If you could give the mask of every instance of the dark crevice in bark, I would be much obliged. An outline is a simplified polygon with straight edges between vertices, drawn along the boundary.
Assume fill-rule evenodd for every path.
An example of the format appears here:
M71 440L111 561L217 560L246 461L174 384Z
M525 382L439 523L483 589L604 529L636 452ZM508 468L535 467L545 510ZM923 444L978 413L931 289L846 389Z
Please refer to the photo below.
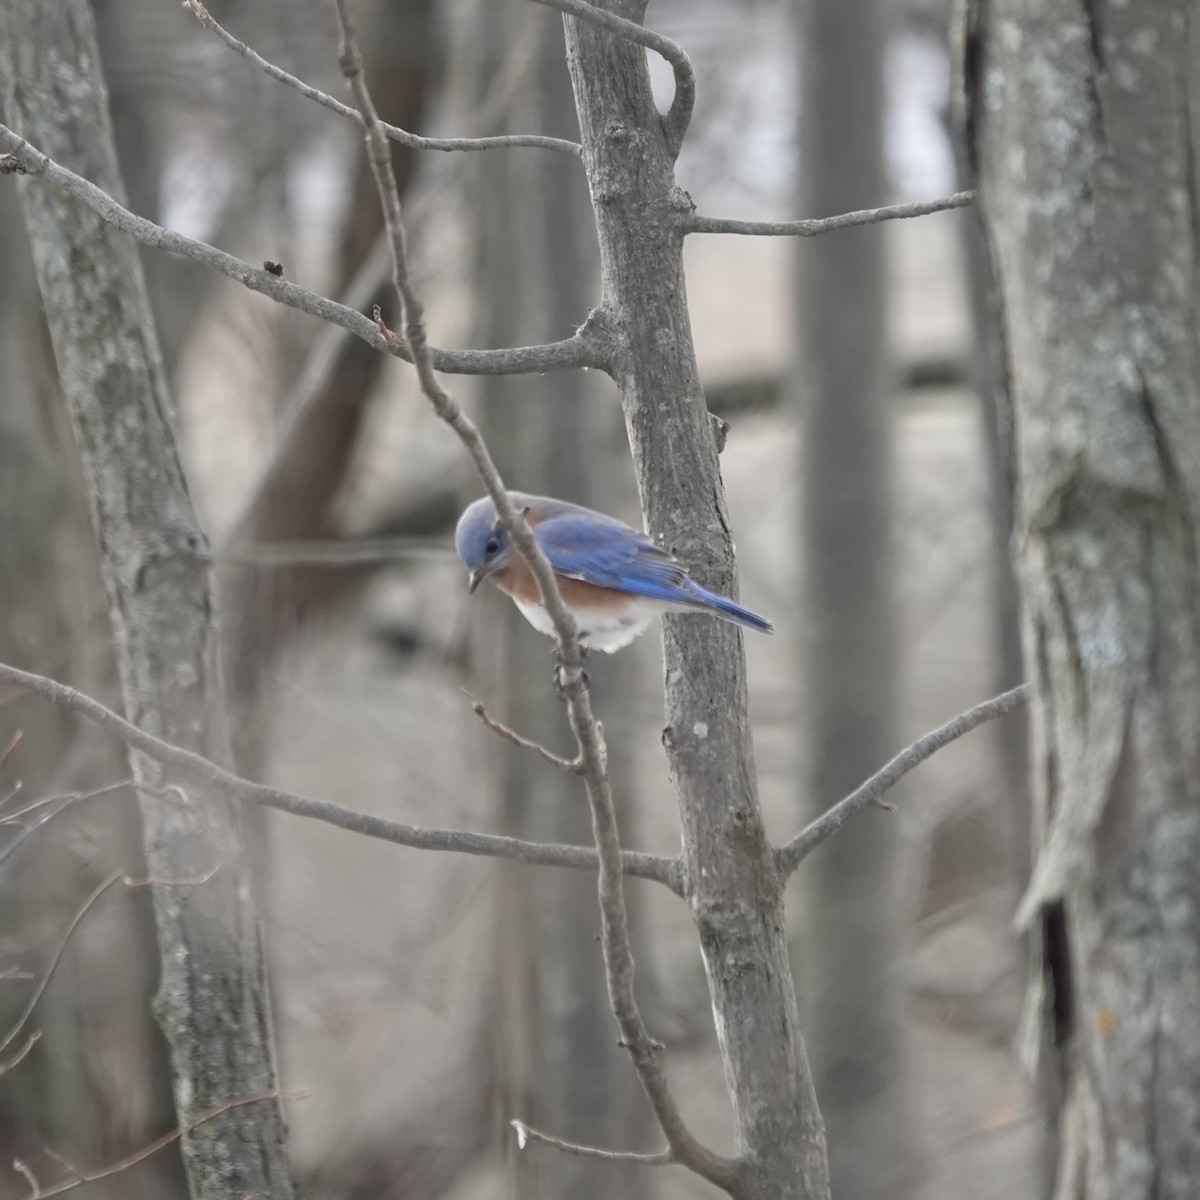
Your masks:
M1074 982L1070 968L1070 936L1067 929L1067 914L1060 899L1046 906L1042 918L1045 941L1045 968L1050 986L1050 1013L1054 1034L1054 1043L1060 1054L1066 1054L1075 1031Z
M1107 69L1106 59L1103 42L1104 37L1103 20L1101 10L1102 0L1082 0L1082 12L1087 26L1092 56L1098 71L1102 72Z
M1086 85L1094 108L1099 145L1105 146L1109 143L1104 106L1100 86L1100 77L1108 70L1104 47L1104 33L1101 9L1104 0L1082 0L1081 10L1087 30L1092 60L1086 73Z
M985 23L987 0L958 0L959 7L955 15L958 22L958 61L955 68L960 72L957 94L951 98L958 108L957 119L962 131L961 147L970 183L964 186L972 186L979 173L978 148L981 141L979 127L984 111L982 100L982 77L983 45L979 30Z

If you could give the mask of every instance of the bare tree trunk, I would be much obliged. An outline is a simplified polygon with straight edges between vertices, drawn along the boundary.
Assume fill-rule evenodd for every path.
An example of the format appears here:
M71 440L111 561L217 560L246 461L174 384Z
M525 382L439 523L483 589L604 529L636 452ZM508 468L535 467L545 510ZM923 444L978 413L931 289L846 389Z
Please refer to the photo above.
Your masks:
M72 650L72 618L101 594L89 529L79 522L82 494L72 463L61 456L62 440L42 404L53 392L53 364L15 191L0 188L0 260L5 266L0 292L0 361L6 365L0 391L0 600L0 659L43 670L50 661L56 673L74 675L80 664ZM47 1143L74 1160L102 1159L121 1147L104 1143L103 1130L127 1119L138 1137L151 1136L144 1106L114 1104L123 1098L89 1085L104 1074L90 1045L79 1045L83 1017L125 1041L120 1071L138 1072L150 1031L149 1013L124 1006L117 1014L92 990L68 989L62 971L37 1013L43 1043L20 1071L0 1076L0 1161L31 1157ZM77 831L56 820L0 870L0 935L11 953L38 946L67 924L93 879L75 849ZM0 711L0 752L11 751L0 768L0 791L6 794L21 781L28 793L62 791L95 776L98 755L72 753L78 733L68 715L24 697L5 696ZM128 957L106 974L109 981L136 994L141 979L138 938L130 936ZM9 1029L28 999L25 987L10 986L0 991L0 1028ZM75 564L78 596L71 596L57 567ZM17 830L9 826L2 841L7 850ZM126 926L127 934L139 929L135 919Z
M1200 576L1196 530L1200 483L1198 241L1195 125L1198 63L1193 4L1169 0L1127 6L1114 2L989 0L969 14L965 79L969 138L1002 293L1016 423L1017 515L1015 546L1023 604L1025 660L1038 689L1033 714L1036 863L1020 916L1043 951L1042 1024L1062 1078L1063 1108L1056 1194L1064 1200L1174 1200L1195 1195L1200 1166L1200 861Z
M737 1188L739 1196L808 1199L828 1196L824 1135L802 1039L788 957L781 882L762 825L748 719L745 663L740 630L705 617L669 615L663 620L667 719L663 739L679 803L692 912L697 923L734 1115L736 1148L748 1161ZM673 154L652 100L645 51L589 23L567 19L567 48L601 253L602 317L619 342L617 371L642 501L651 532L706 584L736 595L736 571L713 428L702 396L687 310L679 219L691 206L673 179ZM598 7L641 21L645 7L641 0L607 0Z
M875 226L796 242L796 400L803 420L801 443L803 598L800 666L805 696L806 771L799 778L802 819L812 819L895 751L893 720L898 690L892 547L892 377L888 340L885 227ZM917 1179L913 1124L905 1087L902 979L897 974L896 829L890 823L867 819L844 831L804 867L799 979L811 1030L817 1090L828 1127L831 1182L837 1196L860 1200L910 1195ZM889 29L884 4L813 0L800 4L800 212L814 218L883 202L888 191L883 149L884 61Z
M216 673L207 544L195 518L176 450L166 385L136 248L82 205L57 192L26 195L25 217L62 383L79 441L111 611L126 711L130 720L150 732L225 762L231 755ZM142 808L146 862L151 876L168 882L153 886L161 972L155 1010L170 1050L178 1117L184 1123L214 1104L274 1087L275 1077L258 917L241 858L239 813L214 792L185 808L147 797ZM91 14L85 0L12 0L0 9L0 48L8 118L20 132L113 195L122 196ZM214 1120L182 1144L193 1193L200 1198L291 1196L280 1107L269 1100ZM150 761L133 755L135 776L152 785L163 775ZM219 864L219 871L201 886L185 882Z

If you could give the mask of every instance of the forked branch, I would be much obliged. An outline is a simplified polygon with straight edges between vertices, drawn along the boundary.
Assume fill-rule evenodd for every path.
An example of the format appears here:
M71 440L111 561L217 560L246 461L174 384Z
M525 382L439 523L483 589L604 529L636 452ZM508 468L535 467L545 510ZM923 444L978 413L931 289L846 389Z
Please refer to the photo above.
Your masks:
M53 161L7 127L0 124L0 174L17 173L40 177L83 202L107 223L131 236L141 244L192 260L278 302L347 330L374 348L412 362L411 351L401 338L389 342L367 316L252 265L211 245L164 228L129 211L96 186ZM453 374L496 375L537 373L587 367L607 370L607 357L597 342L579 331L573 337L545 345L493 350L448 350L429 346L426 350L435 369Z
M202 26L212 32L230 49L264 71L267 75L337 115L363 126L363 119L360 112L270 62L219 24L199 0L184 0L184 6L190 10ZM505 135L471 138L434 138L417 135L385 122L380 123L388 138L413 149L445 151L481 151L502 148L538 148L567 153L579 158L582 151L580 144L568 140L538 135Z
M509 1121L515 1133L519 1149L524 1149L528 1141L537 1142L554 1148L570 1155L607 1161L622 1161L651 1166L670 1165L676 1161L670 1150L647 1153L611 1150L562 1139L539 1130L518 1119Z
M775 222L755 221L710 217L694 214L683 217L684 233L723 233L753 236L787 236L810 237L850 227L870 225L892 220L916 217L967 206L975 201L975 191L962 191L943 198L848 212L825 218Z
M677 157L691 121L696 97L695 75L689 57L680 45L668 37L618 15L599 8L585 0L534 0L568 15L587 21L658 53L670 64L674 75L675 92L670 109L662 119L663 133L672 159Z
M582 773L582 764L578 758L569 760L550 751L538 743L520 735L490 715L482 703L464 689L460 689L471 703L472 710L486 728L521 749L528 750L548 765L568 773L578 775Z

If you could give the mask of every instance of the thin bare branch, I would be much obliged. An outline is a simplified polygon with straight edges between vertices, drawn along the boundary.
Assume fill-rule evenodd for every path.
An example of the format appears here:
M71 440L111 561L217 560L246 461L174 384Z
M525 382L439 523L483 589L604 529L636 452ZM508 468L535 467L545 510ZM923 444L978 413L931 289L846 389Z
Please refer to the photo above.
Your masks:
M417 537L393 537L369 539L301 539L278 542L233 543L230 548L214 555L214 561L268 567L327 567L334 568L393 563L415 559L429 559L446 561L453 557L453 550L444 539Z
M88 792L42 798L4 815L0 825L22 826L22 818L36 814L38 819L21 828L21 832L0 848L0 864L4 863L18 852L22 846L47 824L64 812L80 803L113 795L127 788L139 787L131 778L99 787ZM159 794L162 789L148 786L138 788L145 792Z
M581 774L582 766L579 759L569 760L553 753L534 741L525 738L491 717L487 712L483 704L464 689L460 689L471 703L473 711L486 728L520 748L530 751L547 764L571 774Z
M145 733L99 702L61 683L0 663L0 680L75 712L156 762L241 801L319 821L353 833L418 849L499 858L528 864L597 871L600 857L593 847L537 843L514 838L463 831L412 826L361 813L330 802L309 798L245 780L199 755ZM630 875L663 884L678 895L684 894L678 858L627 851L622 853L623 870Z
M470 138L435 138L418 135L381 121L382 128L389 139L414 149L445 151L482 151L503 148L537 148L567 153L580 158L582 151L580 144L568 140L539 135L505 135ZM202 26L212 32L233 51L261 69L269 76L291 88L330 111L361 126L364 120L358 111L292 75L264 58L221 26L198 0L184 0L184 6L192 12Z
M18 728L12 736L0 754L0 768L2 768L17 748L24 736L24 731Z
M776 222L767 222L708 217L696 214L683 217L684 233L723 233L756 236L787 236L810 237L845 228L875 224L890 220L911 218L967 206L975 201L975 191L962 191L940 199L854 211L825 218Z
M28 1055L36 1044L41 1040L42 1034L41 1030L33 1030L20 1049L9 1059L0 1063L0 1076L6 1074L22 1062Z
M73 934L90 910L106 891L123 878L122 872L114 872L95 888L67 926L51 959L18 1017L0 1043L0 1052L6 1050L19 1034L33 1013L45 992L64 954Z
M307 1097L307 1092L299 1090L295 1091L269 1090L231 1099L201 1113L189 1122L158 1138L137 1152L104 1167L88 1170L74 1166L61 1156L49 1150L47 1155L63 1166L65 1171L75 1177L30 1195L23 1200L46 1200L86 1184L98 1182L128 1170L206 1124L231 1111L251 1104L283 1100L298 1100Z
M40 1183L33 1171L24 1160L17 1158L13 1160L13 1169L24 1177L30 1188L28 1200L39 1200L44 1194Z
M218 860L207 870L197 875L171 878L158 876L133 877L128 875L123 875L122 880L126 886L133 887L159 886L168 887L197 887L211 880L225 864L223 860Z
M669 1089L656 1044L650 1037L640 1013L633 986L634 967L622 881L623 864L601 730L591 710L590 697L575 620L562 601L552 569L521 513L515 510L479 430L439 382L426 343L422 303L412 283L399 195L386 142L363 74L362 59L346 0L334 0L342 33L341 66L365 120L368 157L375 179L393 254L393 282L402 303L405 333L423 393L439 416L458 434L482 478L498 515L537 581L540 597L555 630L562 694L567 706L592 815L593 834L599 859L599 893L602 949L611 1007L639 1078L676 1160L718 1185L729 1185L735 1177L736 1166L703 1146L687 1128Z
M775 853L777 869L785 876L793 873L805 857L857 813L874 804L903 777L942 748L984 723L1004 715L1026 704L1031 696L1030 686L1025 684L969 709L921 738L898 754L854 791L834 805Z
M151 885L182 886L193 886L207 882L221 866L219 862L201 876L188 879L166 879L154 877L135 879L120 872L113 872L93 890L67 925L49 962L39 978L26 1004L9 1030L0 1042L1 1053L14 1041L30 1018L44 995L76 930L101 897L119 880L129 887L139 887ZM36 1040L35 1035L10 1062L0 1066L0 1074L22 1059Z
M164 228L129 211L91 183L53 161L5 126L0 124L0 174L14 172L39 177L76 197L98 214L101 219L148 247L188 258L282 304L341 327L374 348L411 362L409 347L400 339L388 341L367 316L252 265L211 245ZM450 374L499 375L534 373L589 367L607 370L607 357L599 345L582 331L567 339L543 345L494 350L450 350L427 346L427 353L436 369Z
M534 0L568 15L583 19L658 53L670 64L674 75L675 92L670 109L662 119L663 133L672 158L677 158L691 120L695 103L695 75L689 57L680 45L668 37L611 12L598 8L584 0Z
M669 1149L654 1153L615 1151L569 1141L543 1132L518 1119L509 1121L516 1134L519 1148L523 1150L527 1141L542 1143L574 1156L613 1161L631 1162L651 1166L670 1165L676 1161Z

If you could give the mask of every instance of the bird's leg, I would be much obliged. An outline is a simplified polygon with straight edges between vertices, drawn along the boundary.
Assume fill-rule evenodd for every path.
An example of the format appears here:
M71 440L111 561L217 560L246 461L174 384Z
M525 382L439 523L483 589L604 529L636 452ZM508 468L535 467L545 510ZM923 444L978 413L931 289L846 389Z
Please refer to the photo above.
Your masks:
M556 641L553 652L555 661L554 678L554 685L560 699L566 702L568 698L567 693L567 681L565 677L566 666L563 662L558 644ZM585 687L591 688L591 678L586 669L581 669L579 676ZM580 644L580 655L581 661L586 662L588 652L587 647Z
M565 702L567 698L565 692L564 665L559 645L556 640L553 647L553 655L555 663L553 675L554 686L560 700Z

